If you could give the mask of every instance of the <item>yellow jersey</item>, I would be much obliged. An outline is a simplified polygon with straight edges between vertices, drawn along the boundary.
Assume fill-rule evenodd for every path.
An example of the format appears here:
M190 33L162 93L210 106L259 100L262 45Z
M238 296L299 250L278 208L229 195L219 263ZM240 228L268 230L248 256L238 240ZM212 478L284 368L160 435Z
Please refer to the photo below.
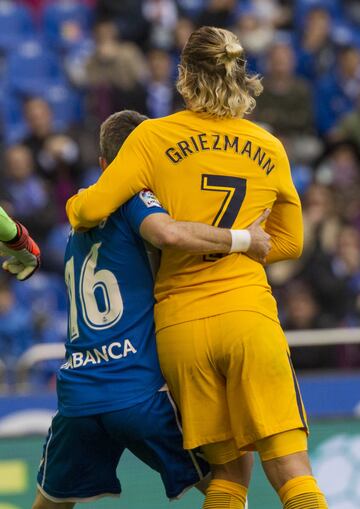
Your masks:
M67 211L70 222L74 228L95 226L143 188L151 189L173 218L183 221L196 221L228 228L242 229L248 227L267 207L272 209L265 228L272 237L272 247L267 262L298 257L302 251L303 232L300 200L293 184L287 155L280 141L261 127L245 119L215 119L186 110L164 118L145 121L132 132L114 160L95 184L67 201ZM277 321L277 308L262 265L243 254L201 256L185 254L172 249L164 249L155 288L156 305L155 314L157 330L179 323L237 310L257 311Z

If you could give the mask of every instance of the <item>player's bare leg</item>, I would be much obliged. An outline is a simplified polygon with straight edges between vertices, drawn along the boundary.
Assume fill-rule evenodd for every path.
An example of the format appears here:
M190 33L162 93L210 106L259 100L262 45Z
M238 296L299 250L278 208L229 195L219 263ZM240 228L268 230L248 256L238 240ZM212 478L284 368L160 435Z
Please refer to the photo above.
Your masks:
M275 490L278 491L287 482L295 477L304 476L312 476L312 472L307 452L299 452L293 454L277 458L263 462L263 468L270 482Z
M285 509L326 509L328 506L324 495L318 486L316 480L313 476L307 450L290 453L269 459L262 458L262 462L264 470L269 480L273 487L277 492ZM303 434L304 443L306 444L306 436L305 431L297 430L293 430L275 436L277 441L282 440L284 444L296 441ZM257 445L261 456L267 451L274 450L274 444L267 445L275 437L270 437L261 441Z
M202 509L225 509L231 506L234 509L242 509L246 508L247 491L250 480L253 463L253 455L248 453L235 460L222 464L211 464L212 479L206 492L206 498Z
M205 478L203 479L195 485L195 488L201 492L202 494L206 495L207 490L209 486L211 480L211 476L210 474Z
M254 461L253 454L251 453L247 453L237 459L227 463L223 464L215 464L211 465L212 475L213 479L218 479L227 480L241 484L247 487L250 483L251 473Z
M75 503L66 502L62 503L63 502L59 503L51 501L46 498L38 491L37 492L36 497L34 503L32 507L32 509L73 509L75 505Z
M211 467L211 475L209 475L194 486L205 495L212 479L220 479L238 482L239 476L242 480L241 484L248 486L250 480L253 463L253 455L250 453L241 458L223 465L219 465L213 464Z

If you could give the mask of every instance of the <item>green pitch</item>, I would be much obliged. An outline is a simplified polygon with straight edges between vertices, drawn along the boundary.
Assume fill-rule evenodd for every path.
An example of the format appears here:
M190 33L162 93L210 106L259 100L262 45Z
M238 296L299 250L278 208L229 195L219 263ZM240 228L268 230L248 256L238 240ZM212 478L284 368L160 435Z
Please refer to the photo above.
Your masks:
M351 490L354 480L360 470L360 420L348 420L346 421L323 421L313 423L310 446L315 468L322 475L327 474L323 479L323 489L328 492L329 502L344 503L351 509L360 507L360 490ZM203 497L194 490L189 491L180 501L169 503L165 496L159 476L127 452L121 460L118 473L122 483L123 493L120 499L103 499L97 502L78 505L79 508L90 509L200 509ZM43 438L31 437L30 438L0 439L0 509L30 509L35 490L35 478L43 442ZM265 479L260 466L256 464L250 490L249 509L280 509L280 505ZM348 454L351 447L352 455Z

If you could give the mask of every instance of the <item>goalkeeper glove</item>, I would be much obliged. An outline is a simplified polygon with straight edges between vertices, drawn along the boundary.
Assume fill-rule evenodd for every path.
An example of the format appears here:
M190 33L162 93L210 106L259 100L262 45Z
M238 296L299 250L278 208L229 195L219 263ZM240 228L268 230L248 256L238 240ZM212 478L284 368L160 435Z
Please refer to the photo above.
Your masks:
M18 280L23 281L32 276L35 271L40 267L40 250L38 246L30 236L26 228L19 222L15 221L18 233L14 240L4 242L0 242L0 253L4 256L8 256L10 257L3 262L2 266L4 270L16 275Z

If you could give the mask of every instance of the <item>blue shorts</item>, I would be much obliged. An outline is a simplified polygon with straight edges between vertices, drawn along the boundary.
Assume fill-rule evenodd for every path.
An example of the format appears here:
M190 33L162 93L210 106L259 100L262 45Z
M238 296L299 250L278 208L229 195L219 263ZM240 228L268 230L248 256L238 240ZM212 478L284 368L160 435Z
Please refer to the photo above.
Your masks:
M102 497L119 495L121 491L120 483L116 475L116 470L123 451L127 448L137 457L161 475L168 499L177 498L188 488L197 483L210 472L208 464L197 455L196 451L184 451L182 444L182 433L175 407L166 391L160 391L145 402L129 408L113 412L81 417L65 417L57 413L54 417L44 447L43 454L37 479L40 492L48 499L57 502L80 502Z

